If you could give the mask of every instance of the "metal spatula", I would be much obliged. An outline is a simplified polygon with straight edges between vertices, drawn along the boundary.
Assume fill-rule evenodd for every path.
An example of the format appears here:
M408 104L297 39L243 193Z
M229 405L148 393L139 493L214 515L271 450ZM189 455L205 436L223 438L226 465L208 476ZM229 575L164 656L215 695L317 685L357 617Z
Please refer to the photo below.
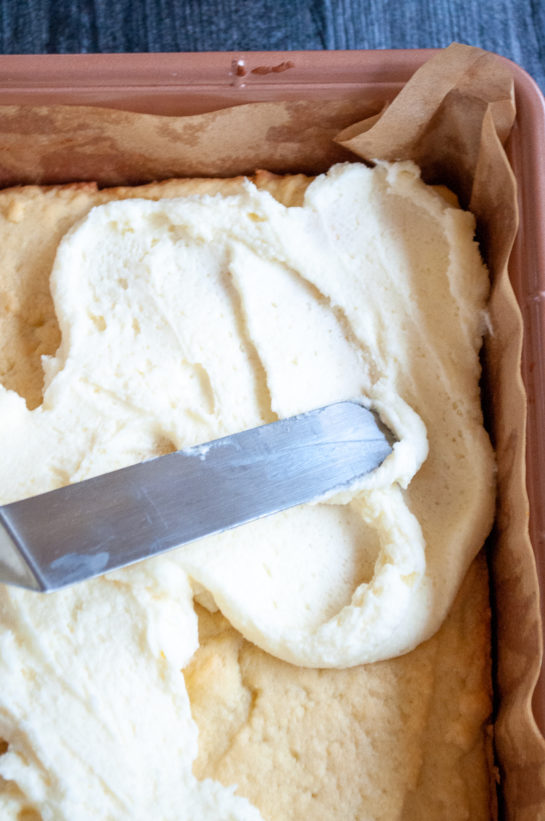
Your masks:
M0 506L0 581L39 591L51 591L158 554L191 541L312 500L353 483L380 465L392 449L392 438L373 413L355 401L346 401L164 456L21 501Z

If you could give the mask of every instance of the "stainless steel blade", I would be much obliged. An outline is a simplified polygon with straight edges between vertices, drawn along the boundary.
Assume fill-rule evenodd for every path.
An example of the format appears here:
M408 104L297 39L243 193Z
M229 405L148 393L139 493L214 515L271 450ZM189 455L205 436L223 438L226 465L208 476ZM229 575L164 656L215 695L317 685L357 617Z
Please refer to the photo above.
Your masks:
M390 434L371 412L355 401L345 401L148 461L40 495L0 507L0 581L40 591L50 591L99 575L192 541L313 500L351 484L380 465L392 449Z

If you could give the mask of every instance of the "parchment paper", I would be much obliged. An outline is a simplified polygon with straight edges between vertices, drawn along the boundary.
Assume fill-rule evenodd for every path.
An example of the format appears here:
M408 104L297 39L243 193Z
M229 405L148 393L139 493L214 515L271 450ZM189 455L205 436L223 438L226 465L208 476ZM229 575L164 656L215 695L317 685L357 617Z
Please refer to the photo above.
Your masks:
M541 662L542 647L538 584L534 558L528 534L528 502L525 487L525 396L520 374L522 319L508 279L507 263L517 226L515 181L502 147L514 120L513 84L506 64L480 49L454 44L426 63L382 113L365 101L288 102L247 104L203 115L177 118L84 107L0 107L0 185L96 180L100 185L136 183L179 176L230 176L253 172L258 166L272 171L317 173L335 162L360 157L367 161L413 159L421 166L425 181L447 184L478 217L479 238L491 275L490 330L485 343L485 392L490 400L490 424L498 459L498 516L491 552L497 662L496 689L498 701L495 740L505 818L527 821L545 817L545 743L534 722L531 699Z

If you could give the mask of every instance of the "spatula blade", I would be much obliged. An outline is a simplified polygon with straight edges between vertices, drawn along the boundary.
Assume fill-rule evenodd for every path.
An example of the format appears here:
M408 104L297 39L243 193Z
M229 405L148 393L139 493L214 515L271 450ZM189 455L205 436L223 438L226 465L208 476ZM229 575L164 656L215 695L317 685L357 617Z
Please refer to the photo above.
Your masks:
M113 570L198 539L321 497L353 483L380 465L392 450L391 437L374 413L356 401L345 401L157 458L59 489L0 507L0 581L39 591L51 591Z

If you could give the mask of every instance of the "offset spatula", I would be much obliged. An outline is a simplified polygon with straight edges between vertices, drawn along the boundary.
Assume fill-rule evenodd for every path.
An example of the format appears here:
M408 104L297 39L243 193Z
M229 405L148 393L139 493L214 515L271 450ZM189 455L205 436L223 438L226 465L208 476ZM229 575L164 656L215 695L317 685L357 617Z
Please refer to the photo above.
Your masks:
M312 500L350 485L380 465L392 449L392 438L373 413L355 401L346 401L167 455L4 506L0 506L0 581L43 592L69 585L158 554L178 546Z

